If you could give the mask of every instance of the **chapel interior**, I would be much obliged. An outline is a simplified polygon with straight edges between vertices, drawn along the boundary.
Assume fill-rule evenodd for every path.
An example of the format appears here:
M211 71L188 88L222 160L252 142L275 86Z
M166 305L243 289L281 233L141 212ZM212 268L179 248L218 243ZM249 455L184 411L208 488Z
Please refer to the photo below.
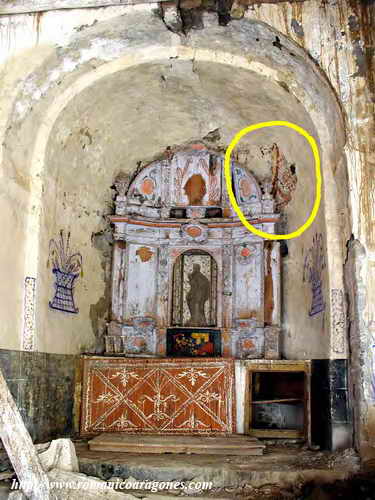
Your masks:
M162 498L179 495L218 499L241 498L373 498L375 454L375 311L374 116L375 3L367 0L196 0L124 2L120 0L9 0L0 6L0 162L3 180L0 216L3 222L0 293L0 498ZM65 493L51 490L53 480L69 484ZM84 493L81 484L89 477L94 489ZM100 490L116 483L128 491ZM170 482L182 482L175 492L166 491Z

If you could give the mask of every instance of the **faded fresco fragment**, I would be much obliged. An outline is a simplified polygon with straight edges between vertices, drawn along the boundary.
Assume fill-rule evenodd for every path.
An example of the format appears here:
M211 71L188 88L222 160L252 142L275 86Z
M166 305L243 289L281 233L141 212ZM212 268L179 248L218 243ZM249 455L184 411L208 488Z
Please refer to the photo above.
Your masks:
M326 266L323 244L323 238L321 233L316 233L311 246L308 251L304 261L303 278L303 282L307 282L311 284L312 297L311 306L309 312L309 316L313 316L325 310L325 304L322 289L322 273Z

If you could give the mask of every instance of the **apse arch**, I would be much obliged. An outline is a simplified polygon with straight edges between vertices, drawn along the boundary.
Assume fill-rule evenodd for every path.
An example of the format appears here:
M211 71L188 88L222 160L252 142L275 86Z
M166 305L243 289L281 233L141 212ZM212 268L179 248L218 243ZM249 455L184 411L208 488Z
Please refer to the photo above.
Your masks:
M242 56L233 57L231 54L198 49L181 46L171 48L161 47L144 50L133 53L131 58L125 56L103 66L97 70L84 75L80 78L55 100L53 104L48 110L39 129L32 156L31 165L31 176L33 180L31 199L31 204L40 209L41 203L43 176L45 153L52 128L58 117L71 100L85 89L106 76L131 67L153 62L175 58L182 60L191 60L205 62L210 62L214 59L215 63L229 65L235 68L242 68L273 79L278 83L276 72L271 68L261 63L250 61ZM308 99L308 95L304 95L305 99L310 110L310 115L315 123L319 123L320 131L324 125L319 114L313 110L313 102ZM329 142L327 147L323 147L324 141L321 133L319 137L322 146L323 156L330 157L333 152ZM29 246L28 256L32 254L37 245L33 244ZM28 228L34 230L38 227L34 220ZM38 209L36 208L33 219L38 218ZM331 185L327 182L325 191L330 190ZM35 231L28 231L28 234L35 234ZM325 171L325 182L327 178L327 171ZM296 89L296 96L301 97ZM329 195L326 199L333 199Z
M46 151L55 124L61 114L69 105L73 99L105 77L135 68L141 68L145 65L176 59L180 61L199 63L209 63L237 68L250 72L275 83L280 86L288 82L288 91L302 103L316 128L321 149L323 162L327 167L323 169L325 216L327 235L328 268L339 268L342 263L340 225L336 218L337 209L335 199L336 187L332 168L327 165L339 163L341 155L340 148L344 145L345 139L343 122L336 98L326 79L312 62L296 44L265 24L247 20L236 22L236 29L230 28L219 35L226 40L222 48L218 49L217 41L218 33L216 28L209 26L201 33L195 33L181 45L174 37L158 41L158 35L153 45L134 39L127 40L125 34L121 50L111 55L107 54L95 68L77 65L76 78L61 87L61 91L56 95L51 91L46 94L51 101L44 115L34 143L30 164L32 183L30 198L30 205L33 209L28 219L25 275L37 276L40 263L40 223L43 206L43 180L46 173ZM276 34L287 49L282 55L276 54L267 59L264 54L256 54L256 49L248 45L257 29L271 42ZM330 285L331 289L342 287L342 276L337 275ZM329 280L333 280L332 273L328 272ZM88 30L86 35L88 40L90 35ZM229 48L227 41L233 43ZM70 49L63 55L68 56ZM126 22L131 22L131 15ZM63 59L62 52L59 57Z

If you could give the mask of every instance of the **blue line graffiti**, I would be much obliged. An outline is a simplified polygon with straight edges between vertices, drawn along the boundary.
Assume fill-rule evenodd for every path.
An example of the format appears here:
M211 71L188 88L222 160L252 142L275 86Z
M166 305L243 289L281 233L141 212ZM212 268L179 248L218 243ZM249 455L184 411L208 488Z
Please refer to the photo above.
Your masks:
M326 266L323 243L323 237L321 233L314 235L312 244L305 257L303 273L303 282L307 282L311 284L312 296L311 306L309 312L309 316L313 316L325 310L325 305L322 288L322 273Z

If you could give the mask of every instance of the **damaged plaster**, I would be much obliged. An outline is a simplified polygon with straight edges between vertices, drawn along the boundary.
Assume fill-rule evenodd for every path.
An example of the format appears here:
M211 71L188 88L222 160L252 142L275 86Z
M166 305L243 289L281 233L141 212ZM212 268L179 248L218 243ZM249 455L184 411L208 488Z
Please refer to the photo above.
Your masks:
M102 274L102 278L105 285L104 294L95 304L91 304L89 315L92 327L95 337L94 353L102 353L104 350L104 344L103 337L106 331L106 326L109 320L109 316L111 295L110 283L112 260L112 250L113 240L112 233L107 227L106 229L95 234L92 234L91 241L94 248L100 253Z

